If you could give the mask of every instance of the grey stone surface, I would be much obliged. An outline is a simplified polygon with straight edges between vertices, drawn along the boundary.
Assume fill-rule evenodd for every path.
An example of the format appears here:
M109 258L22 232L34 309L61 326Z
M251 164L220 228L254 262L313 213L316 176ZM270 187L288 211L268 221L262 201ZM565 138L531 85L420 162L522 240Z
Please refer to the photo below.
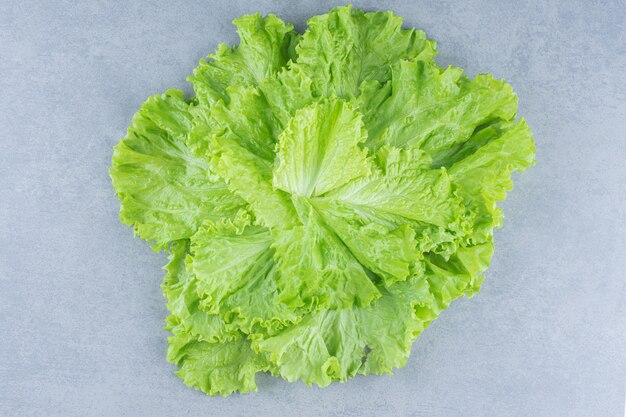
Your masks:
M461 66L472 76L481 70L508 79L520 97L520 113L528 120L536 135L538 165L519 178L505 205L505 227L496 234L496 252L482 291L471 300L458 300L416 342L408 365L391 376L363 377L321 389L261 376L257 393L212 399L183 385L165 361L166 334L162 329L166 308L159 287L166 255L153 252L117 220L118 205L107 172L114 143L122 136L133 114L146 97L171 87L189 89L184 80L199 60L220 42L236 42L231 20L247 12L274 12L303 29L307 17L327 11L335 2L243 1L49 1L3 0L0 5L0 237L0 416L151 416L210 415L231 416L500 416L623 416L626 361L626 3L622 1L422 1L356 2L366 9L391 9L439 41L439 63Z

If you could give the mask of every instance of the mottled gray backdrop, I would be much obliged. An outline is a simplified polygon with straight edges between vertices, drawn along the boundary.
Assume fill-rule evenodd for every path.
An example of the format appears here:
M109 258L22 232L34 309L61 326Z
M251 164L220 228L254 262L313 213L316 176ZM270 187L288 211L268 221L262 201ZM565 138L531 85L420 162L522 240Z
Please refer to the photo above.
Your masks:
M113 146L123 134L132 116L146 97L172 87L191 90L184 80L200 59L222 42L234 43L237 36L229 21L247 12L274 12L303 30L307 17L324 12L337 3L330 1L46 1L6 0L0 1L0 380L0 416L384 416L472 417L545 416L623 417L626 358L626 3L622 1L359 1L357 5L369 9L391 9L439 41L439 64L462 66L472 76L481 70L507 79L519 95L520 111L536 133L538 165L519 178L505 205L505 227L496 233L496 252L482 290L473 300L458 300L416 341L408 365L391 376L361 377L322 390L261 375L258 393L213 399L184 386L165 361L166 335L162 328L166 310L160 287L165 254L154 253L117 220L119 206L107 173Z

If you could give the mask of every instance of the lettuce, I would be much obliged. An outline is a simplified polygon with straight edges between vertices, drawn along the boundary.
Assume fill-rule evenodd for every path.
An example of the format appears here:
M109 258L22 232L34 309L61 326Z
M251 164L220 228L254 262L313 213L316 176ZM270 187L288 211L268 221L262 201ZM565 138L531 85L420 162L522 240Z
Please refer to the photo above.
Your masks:
M235 20L241 41L238 47L220 46L190 77L196 96L189 99L175 89L149 98L136 114L125 138L115 147L110 173L121 202L120 221L133 226L136 234L169 253L163 290L170 313L166 328L171 331L167 359L180 367L177 374L189 385L212 395L255 390L255 374L261 372L323 386L359 375L388 373L407 362L413 340L456 298L478 292L493 251L493 228L501 225L502 213L496 205L512 187L511 174L533 165L535 151L532 135L524 119L516 120L517 98L508 84L483 73L471 80L457 67L441 68L435 64L436 44L421 31L402 28L402 19L389 12L364 13L346 6L312 18L302 36L274 15L250 15Z

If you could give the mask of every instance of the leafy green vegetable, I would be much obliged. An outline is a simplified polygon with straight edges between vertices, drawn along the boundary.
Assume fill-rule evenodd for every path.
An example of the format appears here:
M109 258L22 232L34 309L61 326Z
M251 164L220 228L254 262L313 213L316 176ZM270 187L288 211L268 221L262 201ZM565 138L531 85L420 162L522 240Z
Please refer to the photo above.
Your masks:
M534 142L526 122L516 119L517 98L507 84L483 73L471 80L458 68L441 69L434 63L435 45L422 31L402 29L402 20L390 12L365 13L346 6L312 18L303 36L275 16L249 15L234 21L242 41L238 47L222 46L189 77L197 96L188 100L177 89L149 98L136 114L125 138L115 147L110 174L121 201L121 219L158 250L165 249L170 255L163 291L168 300L167 328L171 331L167 359L180 367L177 374L189 385L212 395L254 390L257 371L321 386L360 375L388 373L406 363L413 340L455 299L478 291L493 251L493 228L501 225L502 213L496 205L512 187L511 174L534 164Z

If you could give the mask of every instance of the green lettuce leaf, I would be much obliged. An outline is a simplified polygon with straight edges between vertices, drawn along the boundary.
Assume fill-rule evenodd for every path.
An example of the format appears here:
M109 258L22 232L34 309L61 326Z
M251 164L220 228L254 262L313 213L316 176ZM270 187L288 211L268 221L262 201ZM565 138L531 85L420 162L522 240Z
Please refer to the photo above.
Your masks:
M307 200L297 200L299 216L303 224L287 230L276 229L273 233L273 245L279 262L281 301L296 307L308 309L329 308L333 309L348 308L354 305L366 305L381 295L369 276L367 271L345 244L323 220Z
M115 147L110 172L115 190L122 200L120 215L122 222L133 226L137 234L142 238L155 243L158 248L164 247L168 242L191 237L204 220L216 220L233 216L242 206L244 202L229 191L223 180L208 177L208 161L194 156L186 144L191 124L190 104L185 101L182 91L170 90L164 94L151 97L143 105L140 111L136 114L125 138Z
M241 43L236 47L231 47L221 44L215 53L208 56L208 61L202 60L189 81L193 83L194 89L200 102L211 105L219 101L229 101L226 91L229 86L256 86L264 79L280 70L287 62L295 57L294 48L299 36L293 29L293 25L287 24L273 14L263 17L258 14L248 15L232 21L237 28Z
M215 123L220 129L212 138L211 144L212 152L212 163L214 172L224 179L233 193L239 196L249 204L250 211L254 214L260 223L268 227L289 227L295 225L295 213L287 195L272 186L272 175L275 143L277 139L271 117L267 110L267 104L258 90L250 87L234 87L229 90L229 103L220 102L214 106L211 114Z
M511 175L513 171L523 171L534 164L535 147L532 134L526 122L522 120L501 125L494 129L490 128L485 135L489 137L480 139L484 144L465 157L453 163L449 170L454 182L459 185L459 193L467 206L477 214L472 228L471 242L480 243L488 240L492 236L494 227L500 227L502 223L502 212L496 203L505 199L507 191L511 190L513 186Z
M290 121L280 136L277 151L277 162L273 174L273 183L274 187L298 196L309 197L322 195L343 185L354 179L369 174L369 165L366 160L367 151L360 146L366 136L360 116L346 102L339 100L328 100L299 110Z
M403 366L408 358L412 341L425 327L424 321L417 316L416 308L422 304L429 305L433 298L425 278L414 277L395 285L388 290L382 289L382 296L369 306L340 310L326 310L310 314L299 323L276 332L268 337L255 341L255 347L268 355L269 359L277 365L280 375L289 381L300 379L307 384L315 384L324 387L334 380L344 381L358 373L365 374L391 373L393 368Z
M352 11L350 5L333 9L329 13L311 18L308 22L308 28L296 46L297 57L295 65L311 76L314 92L318 96L349 98L358 95L359 87L364 80L388 81L391 66L401 59L431 59L436 55L435 42L426 38L424 32L412 29L402 29L402 19L390 12L381 12L365 13L361 10Z
M259 372L270 371L272 366L263 355L253 351L250 342L242 336L229 341L213 343L200 340L180 327L171 325L169 329L173 334L168 341L167 360L181 367L175 373L188 385L211 395L219 394L226 396L235 392L240 392L244 393L256 390L255 374Z
M206 312L217 315L227 322L227 328L249 334L261 331L265 328L283 327L300 320L299 311L279 301L281 292L278 267L274 259L274 251L271 245L273 241L271 234L266 227L250 225L245 218L243 221L208 224L200 230L192 239L191 250L193 254L191 268L197 279L197 291L202 300L201 307Z
M523 119L517 119L517 98L508 84L483 73L470 80L458 67L441 68L434 62L435 44L420 31L402 28L402 19L389 12L368 13L345 6L312 18L302 36L276 16L249 15L234 21L241 39L237 47L220 46L192 74L195 96L187 99L176 89L149 98L134 117L127 134L115 148L110 171L114 188L121 200L120 221L133 226L137 234L170 254L162 289L167 300L168 360L178 367L176 373L188 385L214 396L256 390L255 375L260 372L322 386L358 375L389 373L407 362L413 340L457 298L473 296L480 288L494 250L493 229L502 225L502 211L497 205L512 187L511 173L533 166L535 149L531 131Z
M434 157L454 145L467 140L478 126L494 120L510 120L515 116L517 105L517 98L505 82L494 80L489 74L481 74L472 80L465 76L460 68L450 67L444 70L431 61L418 60L414 61L399 61L393 65L391 79L385 83L371 82L365 85L357 101L364 116L364 120L369 133L367 145L374 150L387 144L399 147L421 148Z
M167 321L185 329L187 333L194 335L197 339L209 342L220 342L234 339L238 334L228 329L224 320L218 314L211 314L200 308L203 300L198 290L198 281L192 272L189 263L191 259L189 252L189 240L183 240L172 243L169 247L170 252L169 261L165 268L167 274L162 285L163 294L168 298L167 307L171 314Z

